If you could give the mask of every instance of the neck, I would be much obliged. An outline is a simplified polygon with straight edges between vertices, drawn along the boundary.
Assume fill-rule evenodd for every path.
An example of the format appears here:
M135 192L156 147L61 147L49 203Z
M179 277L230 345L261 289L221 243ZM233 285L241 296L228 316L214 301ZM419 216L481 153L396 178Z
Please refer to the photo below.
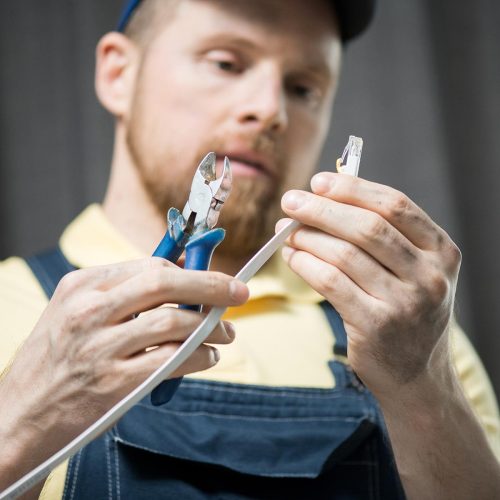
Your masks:
M125 143L125 134L121 126L117 124L115 136L115 143L109 183L103 203L103 209L108 219L122 235L126 237L134 246L147 255L152 253L166 230L166 214L161 214L152 202L143 184L137 169Z
M106 216L115 228L138 249L146 255L151 255L166 231L166 214L160 212L150 198L144 186L137 168L126 146L125 133L119 123L116 128L114 150L109 183L103 203L103 209ZM210 268L234 276L246 262L248 258L232 258L226 255L217 255L216 248Z

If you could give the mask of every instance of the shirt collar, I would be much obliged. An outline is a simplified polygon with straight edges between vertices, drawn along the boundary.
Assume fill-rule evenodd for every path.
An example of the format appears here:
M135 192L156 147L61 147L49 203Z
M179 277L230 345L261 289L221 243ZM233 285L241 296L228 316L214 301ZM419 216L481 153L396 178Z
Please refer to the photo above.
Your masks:
M60 240L60 246L67 259L75 266L81 268L108 264L141 258L145 255L122 236L106 217L101 206L96 203L86 208L66 229L63 233ZM291 271L277 252L263 268L249 281L250 295L250 300L257 300L269 297L279 297L305 303L317 303L324 299L313 290L299 277Z

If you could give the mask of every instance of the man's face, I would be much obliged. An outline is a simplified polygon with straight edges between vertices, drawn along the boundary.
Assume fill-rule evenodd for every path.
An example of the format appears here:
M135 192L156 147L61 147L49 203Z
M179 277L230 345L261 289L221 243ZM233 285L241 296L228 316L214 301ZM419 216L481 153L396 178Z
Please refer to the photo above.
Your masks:
M275 221L280 217L280 198L288 188L305 188L316 166L329 124L330 112L340 66L341 48L333 12L326 0L189 0L180 2L173 16L145 50L138 74L130 113L124 118L130 152L151 198L163 215L171 205L182 209L187 198L194 169L208 151L217 152L219 172L224 155L230 157L233 175L233 190L221 213L219 224L227 230L227 236L217 253L243 257L252 253L273 234Z

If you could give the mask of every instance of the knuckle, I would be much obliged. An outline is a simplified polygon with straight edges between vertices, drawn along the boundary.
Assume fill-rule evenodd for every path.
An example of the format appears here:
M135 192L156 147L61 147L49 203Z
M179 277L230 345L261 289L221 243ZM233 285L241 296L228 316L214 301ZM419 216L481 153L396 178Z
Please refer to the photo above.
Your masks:
M456 268L460 267L462 260L462 253L460 249L451 239L446 250L447 255L451 266L452 268Z
M337 261L340 266L350 265L358 259L359 255L359 251L357 247L346 242L339 242L339 248L337 252Z
M99 297L93 296L86 299L84 303L79 307L79 315L83 318L93 318L98 315L99 315L101 311L103 306L102 302Z
M86 270L77 270L69 273L64 276L60 281L57 287L57 293L63 297L74 294L75 292L83 286L86 281Z
M86 329L86 325L93 324L96 318L100 315L102 308L102 303L97 297L86 297L85 300L80 300L76 303L74 303L66 315L66 323L70 333L74 334Z
M170 307L166 307L161 309L161 314L156 315L155 320L153 326L154 329L160 332L171 332L178 329L180 325L180 321L176 312L178 311Z
M436 271L429 274L427 278L427 292L432 303L438 304L444 301L449 294L450 284L448 280L441 272Z
M330 266L318 275L318 288L322 294L328 294L335 289L337 284L339 280L339 272L335 266Z
M158 270L153 270L146 273L145 278L145 290L147 294L152 295L157 295L162 293L171 289L175 289L175 278L174 273L168 271L164 272L158 272Z
M376 240L382 240L387 233L387 223L382 217L377 214L369 214L364 217L361 221L359 228L360 233L363 240L367 241Z
M210 290L217 291L219 292L222 291L229 296L229 286L230 282L227 278L227 276L222 273L218 272L210 272L205 274L208 281L205 286Z
M150 269L155 270L163 268L169 268L176 267L175 264L174 264L167 260L161 257L153 256L154 257L149 257L144 259L144 265L145 269Z
M410 204L409 199L406 195L398 191L394 191L392 195L389 196L386 204L387 216L391 219L400 219L407 213Z
M318 197L314 197L312 204L312 211L315 215L315 218L322 221L326 221L331 219L333 215L330 201L324 198Z

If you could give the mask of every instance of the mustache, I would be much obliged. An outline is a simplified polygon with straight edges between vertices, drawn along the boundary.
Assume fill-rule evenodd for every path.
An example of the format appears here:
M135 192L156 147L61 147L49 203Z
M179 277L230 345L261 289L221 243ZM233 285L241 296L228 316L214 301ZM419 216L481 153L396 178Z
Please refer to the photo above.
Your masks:
M273 134L266 132L235 134L233 133L218 137L213 138L210 142L208 148L200 152L199 156L203 157L207 151L229 151L234 149L234 145L238 145L238 149L244 149L250 152L265 156L274 167L273 169L277 175L279 181L283 176L285 171L284 167L287 161L283 145L275 138Z
M279 153L278 148L277 141L269 136L269 134L260 134L250 138L250 144L252 149L259 153L275 156Z

